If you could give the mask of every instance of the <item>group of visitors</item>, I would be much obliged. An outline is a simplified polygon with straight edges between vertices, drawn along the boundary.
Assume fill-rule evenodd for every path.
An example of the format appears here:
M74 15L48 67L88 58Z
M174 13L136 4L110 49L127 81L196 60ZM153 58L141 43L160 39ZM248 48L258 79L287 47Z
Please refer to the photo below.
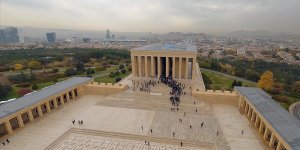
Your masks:
M81 124L79 125L83 124L83 120L78 120L78 124ZM72 120L72 121L73 126L76 122L76 120Z
M133 88L133 90L134 92L136 88L140 90L140 91L147 92L151 92L151 87L153 87L158 83L160 82L158 81L153 80L145 81L136 81L132 80Z

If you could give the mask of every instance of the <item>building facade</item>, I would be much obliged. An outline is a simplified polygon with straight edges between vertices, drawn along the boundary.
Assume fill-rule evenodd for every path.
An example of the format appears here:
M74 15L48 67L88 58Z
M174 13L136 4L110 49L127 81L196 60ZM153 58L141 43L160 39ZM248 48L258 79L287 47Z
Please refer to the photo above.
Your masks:
M10 27L6 28L2 30L0 30L0 43L19 43L20 41L18 31L18 29L13 27Z
M131 50L132 72L133 77L147 77L158 78L162 76L165 77L171 77L174 79L187 79L192 80L197 78L197 68L196 64L197 54L197 50L195 46L189 45L173 45L157 44L153 44L137 48Z
M46 33L47 41L51 43L55 42L56 40L56 33L54 32L50 32L52 33Z

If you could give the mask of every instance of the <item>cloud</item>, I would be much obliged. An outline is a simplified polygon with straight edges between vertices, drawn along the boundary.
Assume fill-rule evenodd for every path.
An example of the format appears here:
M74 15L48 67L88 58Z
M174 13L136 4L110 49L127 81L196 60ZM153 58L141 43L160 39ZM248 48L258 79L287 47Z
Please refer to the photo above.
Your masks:
M172 31L195 32L220 32L238 30L242 29L253 30L264 29L272 31L287 32L296 32L300 33L299 24L300 26L300 11L297 10L300 5L300 0L290 0L286 1L278 0L183 0L104 0L14 0L2 1L1 20L2 24L48 27L63 28L98 30L104 30L108 28L117 31L123 31L168 32Z

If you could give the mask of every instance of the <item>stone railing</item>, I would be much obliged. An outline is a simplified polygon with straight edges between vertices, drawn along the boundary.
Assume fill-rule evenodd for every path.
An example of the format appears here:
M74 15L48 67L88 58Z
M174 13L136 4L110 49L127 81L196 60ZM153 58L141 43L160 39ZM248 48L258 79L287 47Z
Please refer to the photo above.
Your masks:
M105 95L113 94L114 93L128 89L128 85L122 84L115 83L117 84L109 83L92 82L84 86L84 93L87 94Z
M200 99L208 101L214 103L221 103L232 104L237 106L238 102L238 97L237 93L233 91L229 91L213 90L209 90L203 91L195 89L192 91L192 95L196 97L199 97Z

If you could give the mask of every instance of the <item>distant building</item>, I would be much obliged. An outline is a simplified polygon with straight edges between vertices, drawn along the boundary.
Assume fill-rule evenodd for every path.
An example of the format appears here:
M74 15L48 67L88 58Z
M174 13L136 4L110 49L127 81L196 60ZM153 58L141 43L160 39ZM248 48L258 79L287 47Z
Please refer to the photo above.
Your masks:
M106 35L106 40L110 40L111 38L110 32L111 31L107 30Z
M90 43L91 39L89 38L83 38L83 42L86 43Z
M13 27L10 27L0 30L0 43L19 43L20 41L17 28Z
M112 34L112 40L115 40L115 36L116 35Z
M71 39L71 43L77 43L78 42L78 38L76 37L72 37Z
M55 42L56 40L56 33L54 32L49 32L51 33L46 33L47 41L51 43Z

